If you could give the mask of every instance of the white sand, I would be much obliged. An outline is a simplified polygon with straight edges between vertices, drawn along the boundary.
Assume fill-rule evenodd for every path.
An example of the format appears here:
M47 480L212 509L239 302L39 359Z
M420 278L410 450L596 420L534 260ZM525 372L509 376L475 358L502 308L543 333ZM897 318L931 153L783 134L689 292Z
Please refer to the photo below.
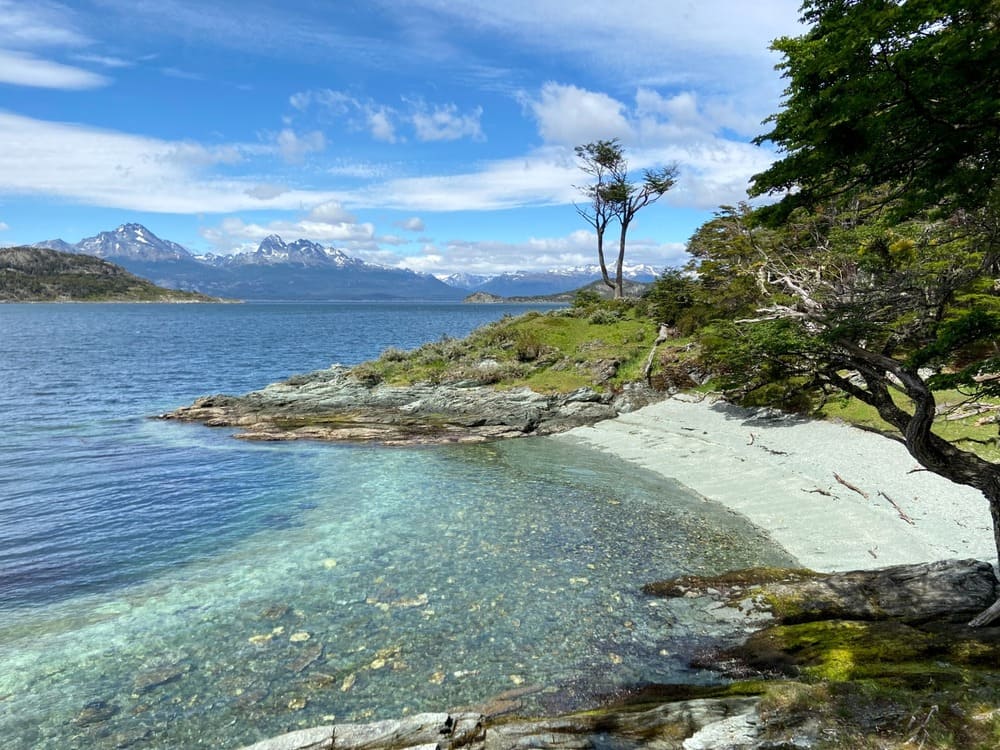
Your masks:
M769 532L772 538L805 566L820 571L848 570L953 558L972 558L997 561L988 506L980 492L918 469L918 464L897 441L844 425L747 411L721 403L687 397L676 397L589 427L579 428L555 437L602 449L645 468L673 478L707 498L722 503ZM836 480L835 474L870 496L866 498Z

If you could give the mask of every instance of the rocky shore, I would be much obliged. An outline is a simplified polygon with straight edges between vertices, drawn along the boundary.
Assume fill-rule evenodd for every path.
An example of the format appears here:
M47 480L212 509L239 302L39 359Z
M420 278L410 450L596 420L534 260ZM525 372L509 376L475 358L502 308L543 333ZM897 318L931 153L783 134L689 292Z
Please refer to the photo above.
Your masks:
M425 749L514 750L518 748L662 748L666 750L752 750L871 746L864 741L876 736L882 748L912 747L911 736L930 748L939 734L961 735L958 746L971 747L1000 727L999 678L993 668L1000 654L1000 628L972 630L962 623L997 598L1000 587L991 564L970 560L955 560L826 575L804 570L757 569L708 578L689 577L649 584L643 589L648 596L698 598L735 630L747 633L745 641L703 655L701 664L736 680L717 687L647 686L620 703L572 715L533 719L471 710L424 714L367 724L340 724L315 727L264 740L242 750L382 750ZM683 700L661 700L665 693L690 694Z
M192 404L159 416L164 419L204 423L209 426L239 428L238 438L250 440L285 440L370 441L389 445L470 442L533 435L547 435L608 419L648 404L662 396L640 384L627 386L617 395L585 387L566 394L545 395L526 388L499 389L472 381L400 386L364 382L348 367L334 366L328 369L297 376L242 396L217 395L200 398Z

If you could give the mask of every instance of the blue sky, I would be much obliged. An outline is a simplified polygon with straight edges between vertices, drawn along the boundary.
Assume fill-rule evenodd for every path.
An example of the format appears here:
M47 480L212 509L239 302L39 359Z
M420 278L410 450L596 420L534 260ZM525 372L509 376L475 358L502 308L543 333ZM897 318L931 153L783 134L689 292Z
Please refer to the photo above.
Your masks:
M750 145L764 118L778 109L783 85L768 45L775 37L799 33L797 0L634 0L620 7L587 0L287 0L281 3L252 0L81 0L69 3L0 0L0 246L57 238L73 242L133 220L197 253L227 253L254 247L268 233L317 241L373 262L437 273L547 268L594 262L594 239L572 205L585 178L573 160L573 146L603 138L620 138L635 169L678 163L680 182L660 203L642 210L631 231L628 259L662 268L682 262L684 241L721 204L743 200L748 178L774 159L772 151Z

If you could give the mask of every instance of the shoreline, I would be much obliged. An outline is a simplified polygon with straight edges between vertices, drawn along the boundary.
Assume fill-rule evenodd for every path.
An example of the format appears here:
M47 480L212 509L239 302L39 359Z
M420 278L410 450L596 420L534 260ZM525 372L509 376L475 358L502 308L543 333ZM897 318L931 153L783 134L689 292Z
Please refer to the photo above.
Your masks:
M679 395L589 426L575 428L551 437L598 449L682 483L690 489L741 514L763 530L804 566L820 572L866 569L955 558L975 558L997 564L988 504L980 492L921 469L900 442L850 426L764 411L753 411L689 395Z

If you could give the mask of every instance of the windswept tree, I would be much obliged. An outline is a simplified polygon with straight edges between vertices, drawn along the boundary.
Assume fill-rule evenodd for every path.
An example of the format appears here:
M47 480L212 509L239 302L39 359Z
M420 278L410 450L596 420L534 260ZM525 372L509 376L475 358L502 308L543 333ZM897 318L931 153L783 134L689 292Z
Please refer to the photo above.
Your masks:
M753 180L754 193L784 192L783 200L758 212L727 211L698 232L690 247L706 283L738 290L747 304L738 320L718 323L705 344L735 390L758 400L797 406L835 390L874 407L923 468L982 491L992 516L996 546L1000 553L1000 465L935 432L936 388L953 387L972 401L1000 393L1000 189L1000 2L987 0L805 0L802 19L811 26L803 36L775 41L788 86L783 110L771 118L772 130L758 140L776 143L784 156ZM973 622L983 624L1000 615L1000 601Z
M611 288L616 288L609 277L604 250L604 238L607 227L615 215L607 191L616 178L616 171L624 160L623 150L617 139L596 141L575 148L581 170L592 177L594 182L577 188L587 197L587 204L575 206L578 214L594 228L596 234L598 258L604 282Z
M594 182L579 188L589 200L587 206L577 206L577 211L595 230L597 235L598 255L604 283L614 290L615 298L623 298L623 267L629 229L638 212L643 208L659 200L676 182L678 167L674 164L654 170L643 170L641 182L630 181L629 167L623 148L617 139L593 142L577 147L576 152L582 171L594 177ZM604 249L604 234L612 219L618 220L619 228L619 244L613 280L608 271Z

